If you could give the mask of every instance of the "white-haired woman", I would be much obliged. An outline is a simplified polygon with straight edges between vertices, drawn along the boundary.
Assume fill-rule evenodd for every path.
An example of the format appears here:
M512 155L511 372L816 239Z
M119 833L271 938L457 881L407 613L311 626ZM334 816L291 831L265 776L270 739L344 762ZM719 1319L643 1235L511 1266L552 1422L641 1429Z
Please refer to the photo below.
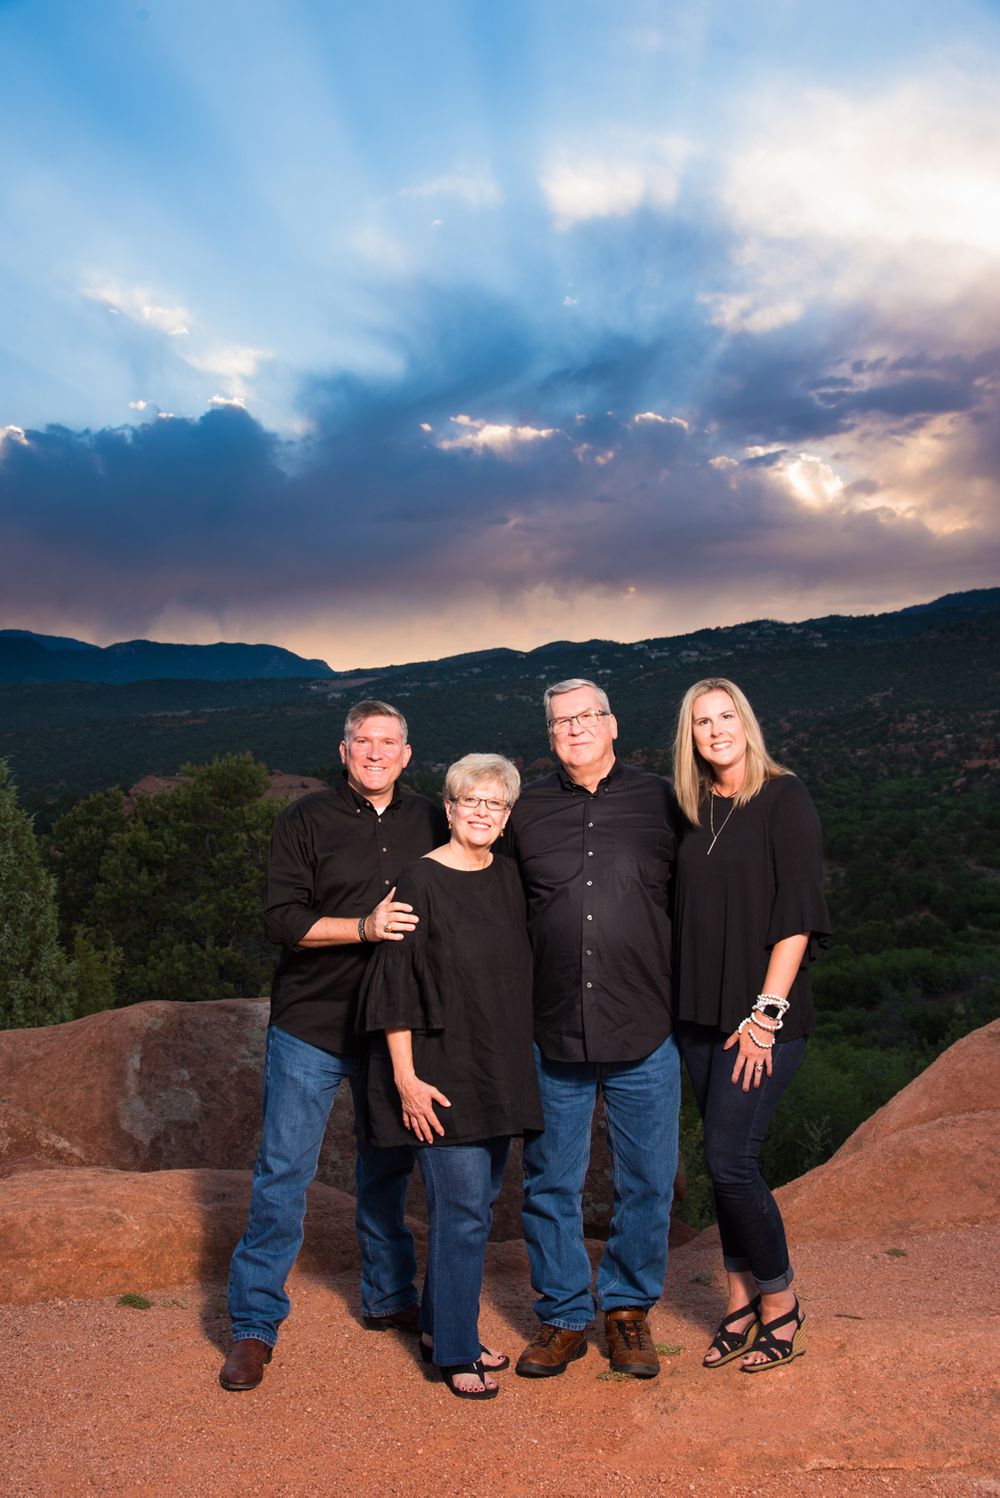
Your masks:
M425 1361L437 1364L453 1394L470 1399L492 1398L499 1392L492 1373L508 1366L508 1358L481 1345L477 1321L486 1245L511 1137L542 1129L542 1115L532 1051L532 958L527 935L525 902L515 863L492 853L520 790L519 772L509 760L495 754L469 754L448 768L443 797L450 827L450 840L401 872L396 897L412 906L420 924L399 943L384 943L370 964L360 998L363 1028L378 1033L369 1055L367 1131L376 1145L416 1144L428 1203L428 1260L421 1306L421 1350Z
M710 677L691 686L680 706L674 754L675 791L685 820L677 860L675 925L677 1037L703 1120L706 1164L712 1182L728 1286L727 1309L704 1359L705 1367L719 1367L739 1358L744 1372L758 1372L777 1367L804 1352L801 1329L804 1317L791 1287L793 1276L782 1219L758 1166L759 1150L780 1097L798 1069L814 1021L807 961L830 932L823 890L821 831L815 810L804 784L768 755L759 724L745 695L731 680Z

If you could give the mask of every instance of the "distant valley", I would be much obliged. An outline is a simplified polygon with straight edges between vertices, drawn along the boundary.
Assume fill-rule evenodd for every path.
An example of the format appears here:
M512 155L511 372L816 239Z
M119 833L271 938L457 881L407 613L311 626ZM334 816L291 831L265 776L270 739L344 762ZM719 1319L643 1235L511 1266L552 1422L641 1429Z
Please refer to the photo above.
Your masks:
M732 677L745 688L760 713L775 748L803 773L893 775L945 763L968 775L994 774L1000 622L1000 589L954 595L917 609L866 617L835 616L792 624L764 621L629 644L554 642L529 652L500 649L456 655L442 660L339 673L268 646L149 646L148 664L160 652L272 652L310 670L307 675L255 677L239 680L42 681L0 684L0 756L9 759L25 801L47 820L53 811L96 789L115 784L127 786L145 774L173 775L183 764L247 749L272 769L329 776L335 769L344 710L361 696L380 696L399 704L409 717L414 751L411 778L433 786L449 761L472 748L501 750L528 767L542 768L549 751L540 709L545 684L570 676L591 676L607 686L619 717L621 751L665 768L678 700L692 680L713 673ZM109 652L73 650L74 662Z

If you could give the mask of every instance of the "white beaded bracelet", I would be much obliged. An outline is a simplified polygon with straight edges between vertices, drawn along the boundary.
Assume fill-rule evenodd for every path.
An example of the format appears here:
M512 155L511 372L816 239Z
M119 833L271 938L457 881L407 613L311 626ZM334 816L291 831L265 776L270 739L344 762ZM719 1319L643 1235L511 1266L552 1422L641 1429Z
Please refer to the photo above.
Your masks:
M773 1048L774 1042L760 1042L753 1033L752 1028L749 1033L751 1041L760 1049L769 1049ZM748 1016L737 1025L737 1033L741 1034L746 1026L751 1025L756 1025L757 1021L751 1016Z
M756 997L755 1008L769 1004L779 1008L779 1017L785 1013L790 1007L789 1001L784 997L779 995L766 993L759 993Z

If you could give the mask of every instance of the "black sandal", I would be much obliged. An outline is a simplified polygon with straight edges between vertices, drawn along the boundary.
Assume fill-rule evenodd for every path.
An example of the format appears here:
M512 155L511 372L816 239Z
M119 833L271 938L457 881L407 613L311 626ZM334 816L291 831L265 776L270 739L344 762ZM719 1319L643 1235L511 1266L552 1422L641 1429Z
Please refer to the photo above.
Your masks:
M711 1360L703 1359L703 1367L710 1368L721 1367L748 1351L756 1339L759 1328L759 1312L761 1301L759 1295L749 1304L730 1313L721 1320L709 1348L719 1352L721 1357ZM742 1333L728 1330L730 1323L741 1319L751 1313L754 1319Z
M802 1344L803 1334L802 1329L805 1318L796 1297L793 1309L784 1315L762 1325L753 1350L762 1352L767 1361L744 1364L741 1371L748 1373L769 1370L804 1354L806 1350ZM794 1320L796 1324L795 1333L790 1340L776 1338L774 1330Z
M482 1360L462 1365L441 1365L439 1370L449 1390L457 1397L466 1399L481 1400L494 1398L500 1393L499 1385L495 1385L491 1388L486 1385L486 1372ZM464 1374L473 1374L480 1378L482 1386L481 1391L461 1389L454 1384L454 1377Z
M481 1353L487 1353L491 1356L499 1356L501 1361L487 1368L486 1372L493 1373L505 1371L510 1365L510 1360L508 1356L502 1354L498 1355L481 1343L480 1348ZM433 1362L433 1348L425 1343L421 1337L419 1345L421 1357L424 1363L429 1364Z

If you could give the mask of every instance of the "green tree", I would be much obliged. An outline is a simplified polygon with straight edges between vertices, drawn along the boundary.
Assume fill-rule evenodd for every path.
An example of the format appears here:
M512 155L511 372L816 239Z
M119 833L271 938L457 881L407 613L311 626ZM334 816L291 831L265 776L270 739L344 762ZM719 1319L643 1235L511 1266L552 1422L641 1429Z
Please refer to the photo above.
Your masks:
M116 787L84 797L55 822L47 846L49 862L56 877L61 936L67 947L73 942L75 928L88 925L96 890L100 881L101 864L114 840L126 830L125 798L120 788Z
M131 815L116 827L107 804L90 797L89 823L81 816L73 825L79 868L95 856L90 832L105 825L115 828L99 861L97 883L90 903L79 910L88 938L100 948L121 953L115 986L119 1005L145 1000L198 1000L255 995L267 989L274 956L262 933L260 900L271 825L277 806L261 799L268 783L266 770L248 754L229 756L202 767L184 767L181 786L157 796L140 798Z
M58 923L53 882L43 863L31 820L18 803L16 791L6 761L0 761L0 1028L16 1028L61 1022L73 1016L70 967L58 940Z

